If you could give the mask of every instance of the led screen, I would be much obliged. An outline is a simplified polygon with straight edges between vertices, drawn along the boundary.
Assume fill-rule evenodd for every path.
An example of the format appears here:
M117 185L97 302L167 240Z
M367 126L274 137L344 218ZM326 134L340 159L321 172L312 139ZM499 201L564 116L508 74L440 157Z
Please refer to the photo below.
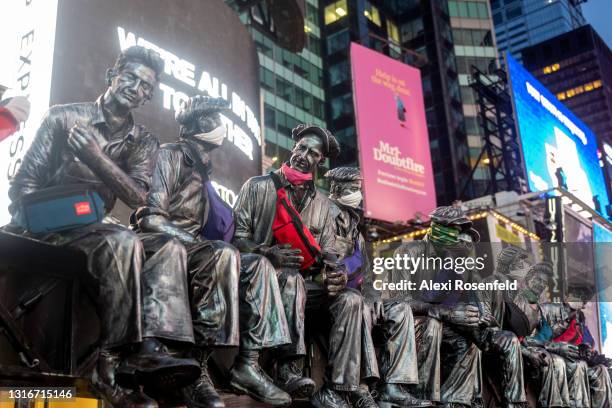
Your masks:
M603 215L610 202L606 187L602 170L599 164L595 134L514 59L508 55L507 62L516 116L529 188L533 191L541 191L560 186Z

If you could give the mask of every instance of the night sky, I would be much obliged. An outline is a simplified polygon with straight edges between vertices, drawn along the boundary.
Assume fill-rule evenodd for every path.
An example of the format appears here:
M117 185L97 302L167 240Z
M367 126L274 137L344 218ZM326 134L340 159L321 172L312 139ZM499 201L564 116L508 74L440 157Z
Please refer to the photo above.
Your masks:
M610 18L612 15L612 0L588 0L582 7L583 13L588 23L591 24L598 33L604 40L611 49L612 47L612 25L610 22Z

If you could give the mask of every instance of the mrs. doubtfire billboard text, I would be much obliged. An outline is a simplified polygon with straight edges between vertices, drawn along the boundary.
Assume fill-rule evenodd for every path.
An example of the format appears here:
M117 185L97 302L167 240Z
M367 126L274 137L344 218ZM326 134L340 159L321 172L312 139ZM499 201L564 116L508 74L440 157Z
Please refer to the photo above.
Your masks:
M357 130L360 154L360 164L364 180L364 209L367 217L391 222L407 220L413 218L416 212L427 213L436 207L436 203L433 176L424 106L420 72L414 68L357 44L352 43L351 48L351 56Z

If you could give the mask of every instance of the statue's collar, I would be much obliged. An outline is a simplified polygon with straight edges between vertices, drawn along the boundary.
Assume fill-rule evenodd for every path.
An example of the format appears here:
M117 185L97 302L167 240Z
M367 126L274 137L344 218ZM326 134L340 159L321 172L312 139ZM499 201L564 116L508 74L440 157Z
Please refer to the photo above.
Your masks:
M103 103L104 97L104 93L97 98L94 104L94 110L91 122L92 125L98 125L103 124L109 127L108 123L104 115ZM133 115L130 112L128 115L127 124L124 128L123 126L122 129L132 129L134 125Z

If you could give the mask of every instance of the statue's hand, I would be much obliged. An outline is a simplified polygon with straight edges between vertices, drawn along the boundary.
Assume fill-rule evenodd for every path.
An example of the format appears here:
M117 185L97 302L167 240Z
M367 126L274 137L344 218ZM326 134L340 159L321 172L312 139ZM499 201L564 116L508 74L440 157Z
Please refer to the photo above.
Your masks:
M90 126L85 126L78 122L77 122L70 130L67 142L70 147L78 158L84 162L87 163L103 154L99 141L101 136L97 130Z
M539 352L535 350L525 347L521 347L521 351L524 358L529 361L534 368L538 368L543 366L547 366L549 364L547 354L543 352Z
M440 319L444 322L451 323L455 325L469 327L478 327L480 323L480 313L477 306L468 304L458 304L452 308L445 306L439 306L438 309Z
M301 255L300 257L301 251L298 249L291 249L291 244L282 244L280 245L275 245L265 250L266 251L262 254L267 257L276 268L284 267L289 268L299 269L304 259Z
M567 343L548 343L546 347L547 350L568 359L573 360L579 360L580 356L579 348L577 346Z
M329 296L335 296L346 287L348 280L346 273L339 271L326 272L326 277L324 283L327 290Z

